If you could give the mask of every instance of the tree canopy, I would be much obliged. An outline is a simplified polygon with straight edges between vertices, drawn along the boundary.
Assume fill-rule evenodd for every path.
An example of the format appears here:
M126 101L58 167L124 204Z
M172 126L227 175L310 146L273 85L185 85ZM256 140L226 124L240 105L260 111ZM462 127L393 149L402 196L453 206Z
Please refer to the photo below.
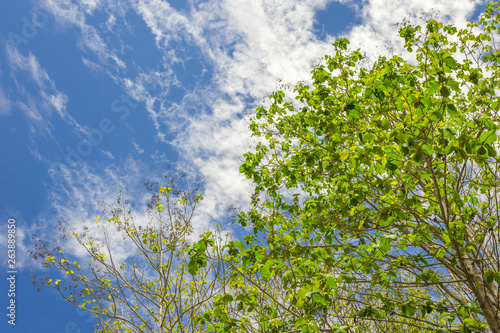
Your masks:
M172 191L169 186L160 187L151 204L152 222L147 228L136 227L126 209L112 212L108 222L127 238L142 257L131 264L114 262L109 242L96 248L89 233L74 236L89 253L89 276L77 262L69 261L64 252L48 250L42 241L34 255L70 277L46 280L74 304L97 315L102 331L207 332L330 332L334 333L361 332L500 332L500 223L499 216L500 160L498 155L500 51L496 47L500 29L499 3L490 3L479 21L460 28L430 19L424 27L404 23L399 32L408 54L369 60L358 50L349 49L349 41L341 38L334 43L334 52L313 70L310 83L299 82L293 92L272 92L269 105L258 109L249 127L260 142L247 154L239 170L256 184L250 208L238 215L238 223L250 230L247 236L221 243L220 233L207 232L197 243L188 244L192 213L200 197L189 191ZM67 282L76 287L68 293L59 286Z
M50 269L50 274L34 281L41 286L48 285L56 289L66 301L96 317L96 332L205 332L204 327L196 324L196 320L210 305L215 295L221 294L219 288L224 285L224 269L216 261L204 262L203 267L194 278L187 272L189 259L186 252L187 238L192 231L192 218L196 208L203 198L197 190L181 189L176 185L180 179L168 176L163 187L149 182L148 189L153 192L148 206L146 219L136 220L137 212L131 209L130 203L121 195L116 202L103 210L94 223L75 228L61 222L60 235L65 239L72 237L85 255L76 256L70 251L54 246L38 237L30 256L42 261L44 266ZM219 232L217 243L212 239L208 242L213 246L224 240Z
M478 23L471 22L463 29L429 20L425 26L403 25L399 31L409 55L408 61L398 55L367 61L360 50L349 50L349 40L339 39L334 43L334 53L312 71L312 84L299 83L291 94L276 90L270 97L270 106L259 108L251 125L253 135L262 139L253 151L247 152L240 171L256 183L253 207L239 216L240 225L252 227L253 235L227 245L226 262L237 269L232 278L237 287L218 301L205 317L215 331L234 332L249 330L245 314L259 313L255 326L266 332L356 332L400 331L465 332L500 332L500 271L498 194L500 182L497 132L499 128L499 53L496 42L500 27L499 4L490 3ZM249 278L255 274L264 282L271 279L281 297L270 295L264 303L256 301L255 295L263 292L262 286L254 285ZM244 313L234 317L227 309L234 303Z

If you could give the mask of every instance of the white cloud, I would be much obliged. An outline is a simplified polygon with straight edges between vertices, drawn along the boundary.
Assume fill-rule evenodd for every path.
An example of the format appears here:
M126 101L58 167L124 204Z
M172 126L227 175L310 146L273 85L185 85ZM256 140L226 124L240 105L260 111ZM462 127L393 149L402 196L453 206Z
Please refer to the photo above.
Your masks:
M141 148L136 142L132 141L132 143L138 154L140 154L144 153L144 149Z
M54 230L54 217L62 221L67 221L69 226L81 231L85 225L92 227L97 217L107 205L115 203L121 192L125 193L125 198L129 198L134 205L135 214L142 221L147 215L147 203L150 197L143 184L146 173L153 181L157 178L147 166L132 158L128 158L116 166L103 163L108 166L94 168L85 163L78 168L72 168L64 164L45 160L44 162L49 166L49 172L52 182L51 191L49 197L51 208L39 216L39 224L33 227L30 231L38 234L44 239L60 243L65 242L63 246L68 252L79 255L84 255L83 249L73 239L61 240ZM128 252L122 248L124 257ZM117 251L117 255L122 255Z
M171 39L178 39L186 36L186 32L191 26L188 18L171 7L167 1L155 0L131 0L132 4L139 15L141 15L146 24L155 36L157 47L161 49L168 48L168 44Z
M172 105L168 101L167 97L172 86L180 87L181 85L172 69L167 67L161 68L155 68L144 71L139 68L137 76L133 78L125 77L113 76L113 79L124 89L127 94L137 101L142 102L146 108L153 122L155 128L157 132L156 137L162 142L167 135L165 132L165 122L170 122L173 114L171 109Z
M86 66L92 70L96 72L106 72L105 68L99 64L84 57L82 57L82 63Z
M161 95L154 95L146 88L140 75L134 81L127 79L124 84L127 89L133 88L133 98L144 101L158 132L164 126L168 126L177 137L171 142L181 153L183 159L180 163L181 168L203 174L206 180L206 198L199 215L207 217L206 226L209 219L220 219L226 212L228 204L242 205L248 198L251 188L245 185L244 177L237 172L249 135L245 121L241 120L242 113L275 88L277 77L293 82L308 76L312 64L330 48L329 43L317 40L313 31L313 21L315 10L325 8L327 1L274 2L270 1L207 1L194 4L189 12L177 12L164 0L133 1L133 5L155 37L157 47L167 55L173 54L169 44L173 40L180 40L199 50L202 56L201 60L212 68L212 79L207 86L198 86L187 92L180 104L171 104ZM164 65L168 73L170 64L179 60L170 56Z
M323 41L317 39L312 30L315 12L326 7L328 1L260 1L230 0L204 2L191 12L188 20L193 26L181 30L191 33L192 39L201 48L213 66L213 80L207 90L200 89L185 98L183 106L194 105L201 107L190 119L187 128L178 134L173 143L182 153L184 160L182 164L195 169L203 174L207 181L206 190L209 200L200 215L216 220L224 216L228 203L242 206L247 202L250 189L237 171L241 156L250 140L249 133L244 121L238 119L247 107L254 107L265 96L276 87L276 76L285 83L308 79L310 70L320 57L332 51L331 43L339 36L329 36ZM360 47L371 56L387 52L386 47L394 52L402 52L402 44L399 37L396 24L406 16L418 23L420 12L435 9L441 13L448 23L463 25L472 13L478 1L389 1L376 0L363 2L361 16L362 22L344 35L351 39L354 47ZM168 33L154 30L155 35L162 36ZM177 18L173 21L186 22Z
M0 116L2 116L9 115L12 108L12 103L5 93L1 86L0 87Z
M106 23L106 26L110 31L114 29L112 28L116 26L116 17L114 15L110 15Z
M114 158L113 154L109 151L102 150L102 152L101 150L102 154L109 158L109 159L114 160Z
M70 116L66 110L66 105L69 98L58 90L54 82L40 64L35 56L31 52L26 56L22 55L19 49L7 42L6 47L7 58L10 68L13 73L17 88L19 94L26 99L22 102L15 102L16 106L22 110L31 121L30 125L34 133L38 129L46 134L50 134L52 126L50 120L54 109L58 116L78 132L84 132L84 129ZM25 86L30 80L37 88L38 92L29 92ZM22 80L22 83L18 82L17 76L27 76L29 81Z
M43 6L53 14L58 23L64 26L75 26L79 28L81 32L81 49L87 52L93 53L103 65L112 69L116 72L126 69L126 63L119 58L117 50L111 49L108 46L100 35L99 30L95 27L87 24L85 18L85 14L92 15L96 9L100 7L100 2L92 0L80 0L78 5L68 1L44 0Z
M100 5L100 1L98 0L78 0L78 1L80 5L88 14L92 14Z
M52 11L60 23L77 26L81 32L82 44L90 54L83 61L89 67L106 73L132 97L144 104L154 125L158 141L169 141L180 153L179 167L194 174L201 173L205 176L205 200L197 216L197 228L201 230L224 218L229 204L245 206L252 189L238 172L242 154L251 144L247 124L241 117L247 108L254 108L261 103L261 99L276 88L278 77L286 84L309 79L312 67L323 55L332 51L331 43L339 36L328 36L323 40L318 39L313 29L315 13L335 1L319 0L280 1L276 0L227 0L191 1L189 10L180 12L171 7L167 1L155 0L132 0L118 4L108 1L94 1L62 2L46 0L46 7ZM360 47L371 56L386 54L390 48L395 52L402 52L402 42L398 36L396 24L406 17L417 23L423 21L419 17L420 11L438 10L447 23L463 25L479 1L458 1L444 0L422 1L367 0L363 1L345 1L346 5L357 6L361 23L344 32L344 36L350 39L354 48ZM127 10L133 10L140 16L155 38L155 45L163 57L161 64L152 70L142 70L134 63L127 63L119 57L121 53L106 44L97 27L91 26L85 18L98 10L106 12L109 18L108 33L117 30ZM193 50L197 52L195 60L210 70L211 78L188 89L173 67L187 63L186 54ZM83 202L109 196L107 188L88 189L85 182L72 183L70 176L60 188L71 187L82 207L81 212L87 211ZM172 87L185 88L185 94L179 102L171 102L169 92ZM85 189L80 193L91 193L90 198L79 196L79 187ZM58 207L58 212L65 212L67 208L63 205ZM99 181L107 184L111 181L98 177ZM131 177L140 177L140 173L130 173Z

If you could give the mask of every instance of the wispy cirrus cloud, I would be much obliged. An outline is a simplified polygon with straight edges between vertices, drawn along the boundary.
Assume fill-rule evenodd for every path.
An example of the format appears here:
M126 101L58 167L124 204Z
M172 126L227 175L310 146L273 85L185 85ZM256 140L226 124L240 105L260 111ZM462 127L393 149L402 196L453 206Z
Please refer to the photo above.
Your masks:
M132 143L134 147L138 154L140 154L144 153L144 149L140 147L141 146L136 143L137 142L132 141Z
M0 116L2 116L9 115L12 108L12 102L6 94L1 86L0 87Z
M97 27L87 24L86 19L86 15L91 15L102 6L101 1L94 0L64 1L46 0L41 5L54 15L56 22L62 26L71 26L79 28L81 33L80 45L82 50L94 55L102 65L106 66L106 69L110 70L115 73L126 68L125 62L119 58L120 51L117 49L110 48L101 36Z
M181 157L176 166L193 174L200 173L205 176L205 200L197 216L200 230L226 217L229 203L244 208L251 192L251 186L238 171L243 152L249 149L252 143L244 112L261 104L264 97L277 88L277 77L284 83L295 83L310 77L310 71L323 55L332 51L331 43L339 36L328 35L321 39L316 36L313 25L317 12L338 1L318 0L281 1L275 0L221 0L191 1L186 9L178 10L163 0L97 1L65 1L46 0L43 5L52 12L61 25L75 26L79 29L81 47L85 49L83 61L88 67L107 75L130 96L144 104L156 132L152 135L166 147L173 145ZM425 20L419 16L421 11L437 10L446 22L463 25L480 2L475 0L465 1L438 0L426 1L352 0L341 3L356 8L360 21L341 35L350 39L354 48L359 47L370 56L403 51L396 24L406 17L417 23ZM125 56L130 47L124 40L125 32L129 32L128 41L133 40L133 27L127 26L126 13L139 16L151 34L154 45L149 45L161 56L158 63L153 69L147 69ZM105 188L87 188L82 184L82 194L93 190L93 198L109 196ZM93 26L90 19L98 13L106 13L107 19L103 26ZM60 188L77 188L79 183L70 183L76 175L61 178ZM117 44L111 45L108 41L115 34L121 34ZM56 209L59 213L64 211L64 205Z
M292 3L267 1L200 1L195 3L186 11L177 11L165 1L133 1L134 7L154 35L157 47L167 54L171 53L171 42L182 40L184 46L199 51L197 60L211 70L209 79L187 91L181 101L168 110L187 119L170 141L181 153L180 168L205 175L207 197L198 215L207 221L221 219L227 214L228 203L241 207L247 200L252 189L238 171L242 154L248 146L249 132L243 114L248 108L254 108L260 100L276 87L277 76L287 82L294 82L307 76L316 60L330 48L329 41L321 41L316 38L313 29L315 11L326 7L328 1L301 1ZM179 125L168 122L169 127ZM150 111L157 114L159 110Z
M147 214L147 204L151 197L144 185L144 180L154 180L160 178L141 162L129 156L115 165L94 167L85 162L78 168L72 168L63 163L46 160L42 161L48 166L48 171L52 184L48 197L51 206L39 216L39 223L32 226L29 232L37 235L48 241L63 245L71 253L78 255L84 255L83 250L71 237L67 240L63 239L54 231L57 221L67 221L69 227L81 232L85 226L91 226L104 209L109 205L116 207L117 198L122 194L124 199L133 198L133 207L137 216L144 218ZM148 179L144 178L147 173Z
M6 52L9 66L19 95L23 97L23 100L14 101L10 101L8 105L13 105L22 110L29 121L32 133L39 132L50 135L52 126L51 121L52 114L55 112L57 115L77 132L84 132L84 130L66 110L66 105L68 101L67 95L59 91L54 82L40 64L35 56L31 53L25 56L20 52L18 48L6 42ZM27 89L26 84L31 84L35 87L34 91ZM22 84L18 79L22 77Z

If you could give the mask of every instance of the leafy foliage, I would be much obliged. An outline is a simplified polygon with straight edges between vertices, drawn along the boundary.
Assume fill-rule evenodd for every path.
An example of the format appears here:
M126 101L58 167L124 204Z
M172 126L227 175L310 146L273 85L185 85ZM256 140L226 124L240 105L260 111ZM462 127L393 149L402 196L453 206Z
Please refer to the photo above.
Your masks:
M312 86L300 82L295 89L295 101L280 90L272 94L270 107L258 109L251 126L254 135L263 139L254 151L246 153L240 171L256 183L254 206L239 216L240 225L253 227L253 235L227 245L226 263L235 269L232 279L244 287L234 287L230 295L224 296L206 316L217 331L231 332L250 331L257 327L267 332L376 332L388 331L479 332L500 332L500 274L498 193L500 182L497 133L499 129L498 62L499 53L494 42L498 37L500 19L497 3L491 3L478 23L471 22L462 30L430 20L425 27L407 25L399 29L407 50L415 55L416 61L407 61L399 56L378 58L373 64L367 64L360 50L350 51L348 40L340 39L334 43L335 52L312 71ZM228 309L235 303L241 312L232 316ZM267 294L265 302L256 303L254 295ZM203 258L199 251L192 258ZM256 320L249 326L251 316ZM272 285L272 293L265 288Z
M197 191L180 190L176 187L174 177L168 177L167 186L159 187L154 184L149 184L149 189L155 191L148 206L149 221L135 221L129 204L120 196L116 205L102 212L109 218L99 217L93 226L84 226L81 234L62 224L61 234L65 238L70 231L80 247L87 254L87 259L81 264L82 256L75 257L58 248L51 248L47 242L39 240L31 254L35 259L43 260L44 266L50 269L50 275L43 278L42 283L54 287L68 301L74 305L93 314L97 319L97 332L205 332L205 326L196 324L196 318L203 313L211 303L215 295L220 293L218 280L224 280L223 268L215 262L205 262L204 267L195 278L188 274L187 238L192 232L191 220L196 207L203 198ZM60 271L62 275L58 277L54 271Z
M172 190L173 186L159 187L150 204L150 223L145 226L135 224L126 205L110 211L110 217L96 222L105 226L98 238L88 232L72 235L89 256L84 267L72 258L40 241L31 255L64 275L58 279L47 277L45 282L58 290L69 302L96 315L100 332L120 331L129 332L408 332L500 332L500 291L499 156L499 52L495 43L500 31L499 4L490 3L478 23L471 22L462 30L430 19L425 27L406 25L399 29L407 50L414 58L411 62L399 56L368 62L359 50L350 50L348 40L340 39L334 43L334 53L312 71L312 84L299 83L290 97L282 91L272 93L270 106L259 108L249 128L261 140L253 151L247 152L240 171L256 183L251 209L238 215L239 224L254 231L240 240L223 241L220 231L204 233L196 244L187 244L193 212L201 197L196 192ZM112 229L123 236L137 254L131 261L117 262L108 238Z

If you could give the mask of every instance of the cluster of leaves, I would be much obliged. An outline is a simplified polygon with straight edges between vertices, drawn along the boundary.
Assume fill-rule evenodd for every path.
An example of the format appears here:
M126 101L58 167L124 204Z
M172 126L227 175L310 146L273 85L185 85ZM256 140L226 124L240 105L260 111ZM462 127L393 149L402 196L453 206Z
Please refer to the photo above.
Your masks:
M335 41L335 52L312 72L312 86L300 82L295 89L295 102L280 91L271 94L271 106L259 108L251 126L254 135L263 139L254 151L246 153L240 171L256 183L253 208L239 216L240 225L253 227L253 235L226 245L226 265L232 268L232 289L227 295L221 296L204 318L216 331L231 332L253 331L280 332L379 332L383 331L500 332L500 273L498 193L500 184L497 132L499 128L499 53L494 42L500 31L499 4L490 3L478 23L472 22L461 30L430 19L425 27L407 25L399 29L407 50L417 61L409 62L399 56L380 58L367 65L360 50L350 51L346 39ZM191 256L198 260L204 256L197 251ZM264 301L257 301L258 294L266 296Z
M202 197L195 192L172 190L175 186L158 187L150 205L150 223L137 226L125 206L110 212L109 218L95 222L103 226L99 237L92 237L89 229L73 236L90 257L84 268L57 248L51 250L40 240L32 254L50 268L62 271L64 277L45 279L71 303L94 314L98 319L100 332L331 332L335 333L368 332L500 332L500 228L498 206L500 179L497 132L500 126L498 86L500 53L494 42L500 31L499 3L490 3L478 23L472 22L462 29L429 20L425 26L402 25L400 34L413 61L397 56L367 62L360 50L350 50L348 40L340 39L334 43L334 53L312 71L312 84L298 83L294 92L295 100L278 90L270 96L271 106L259 108L250 126L254 136L262 139L253 151L246 153L240 171L256 183L251 209L238 215L239 224L254 231L240 240L224 241L219 231L203 234L197 243L187 244L194 210ZM132 260L116 263L109 236L113 227L137 253Z
M148 205L148 221L134 221L129 203L120 196L116 204L102 213L109 218L98 218L94 225L84 227L79 233L65 224L60 226L64 238L70 231L87 257L67 255L61 248L51 248L47 242L39 240L31 254L36 259L42 260L45 267L51 269L51 276L45 276L39 283L52 286L68 301L81 309L89 312L97 318L97 332L205 332L205 327L195 324L195 319L204 313L214 297L219 291L213 279L223 272L216 262L211 262L194 277L188 274L187 238L192 232L191 220L196 207L203 198L197 191L177 190L174 177L168 177L167 186L159 187L154 184L148 184L150 190L155 191ZM54 271L61 271L60 276L55 275Z

